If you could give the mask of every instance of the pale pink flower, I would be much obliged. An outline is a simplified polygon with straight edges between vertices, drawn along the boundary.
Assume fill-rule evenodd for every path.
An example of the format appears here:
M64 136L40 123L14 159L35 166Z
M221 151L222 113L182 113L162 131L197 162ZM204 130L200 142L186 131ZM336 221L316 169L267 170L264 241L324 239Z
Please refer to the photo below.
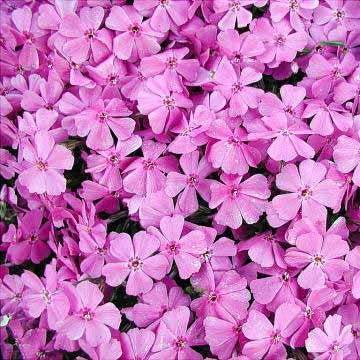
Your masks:
M29 191L31 193L54 195L59 195L66 190L66 180L62 174L62 170L69 170L72 168L74 160L70 150L69 150L63 146L55 144L54 139L45 131L40 131L35 134L33 144L28 143L24 148L23 155L26 162L25 169L19 174L19 182L26 187Z
M198 210L199 206L197 196L197 191L205 201L209 201L210 195L210 185L213 181L205 178L211 174L214 170L205 157L204 157L199 161L199 151L194 151L190 153L182 155L179 162L184 174L181 174L177 172L169 172L166 180L165 191L170 197L174 197L178 195L177 204L178 209L186 216L191 214Z
M136 295L149 292L153 286L153 279L160 280L166 275L169 265L166 257L161 254L153 254L160 248L160 243L158 239L153 236L142 231L135 234L132 242L129 235L125 233L118 234L113 232L109 235L110 239L110 253L112 260L104 266L102 272L105 277L108 284L114 287L120 285L127 277L126 289L126 293L130 295Z
M138 97L138 107L140 112L145 115L148 115L151 128L155 134L161 134L164 130L166 132L177 124L181 118L182 108L191 108L193 104L191 100L187 98L184 94L177 92L172 88L172 84L167 82L163 75L157 75L157 76L150 78L146 81L146 88L139 92Z
M334 152L333 156L337 167L342 173L348 173L354 170L352 177L353 182L358 186L360 186L360 142L353 138L343 135L338 138L337 143L334 148Z
M141 12L145 13L150 10L154 10L150 19L150 25L154 30L162 32L166 32L174 27L184 25L188 19L188 9L190 5L189 0L149 0L151 1L143 0L134 0L134 8Z
M235 176L230 176L222 175L223 183L218 182L211 184L211 198L208 206L213 209L219 206L219 209L215 217L217 223L236 229L242 225L243 219L246 223L251 224L256 223L266 208L267 200L270 196L270 192L266 178L262 175L258 174L249 178L241 183L241 177Z
M341 360L345 358L348 353L349 348L348 346L353 342L354 338L352 333L350 324L343 327L341 325L342 316L336 314L334 315L330 315L326 320L324 324L324 330L316 328L309 333L309 336L305 343L307 351L310 353L315 353L320 355L322 360Z
M248 86L249 85L257 82L262 79L262 74L253 68L251 67L246 67L240 71L234 68L228 59L225 56L221 61L212 79L216 84L215 89L219 91L230 103L229 115L233 117L245 114L248 110L248 108L255 109L258 105L259 99L263 92L261 89Z
M201 345L205 343L197 337L196 327L197 325L195 321L188 330L188 326L190 319L190 311L187 307L181 306L173 310L165 313L158 327L155 341L151 351L155 353L150 356L149 360L160 360L167 358L177 360L186 359L199 360L203 359L201 355L190 347L192 346Z
M136 60L156 53L160 51L160 46L157 38L159 38L163 35L151 29L149 25L150 21L143 22L143 16L136 11L133 6L113 6L110 13L105 22L108 28L119 32L121 33L114 38L113 47L114 54L120 59L125 60Z
M71 306L72 314L65 319L60 329L70 340L78 340L82 338L91 346L94 347L110 341L111 335L109 328L118 329L120 324L121 318L120 312L113 303L107 303L99 306L102 301L104 296L96 285L84 280L78 284L75 288L69 287L68 291L71 296Z
M175 215L172 217L166 216L161 219L160 224L160 228L161 232L157 229L153 227L148 228L148 231L156 236L159 240L161 244L160 249L162 254L166 256L169 262L168 270L170 270L174 260L175 261L181 278L186 280L194 273L198 272L201 266L200 255L203 254L206 244L204 237L204 233L198 230L191 231L184 236L182 235L184 224L184 218L179 215Z
M276 184L278 188L289 192L289 193L276 196L272 201L272 205L280 217L285 220L291 220L297 215L300 209L303 216L311 216L315 212L326 212L326 207L335 208L338 196L338 188L336 183L332 180L328 179L324 179L327 171L325 166L312 160L304 160L299 164L299 169L293 164L287 164L276 177Z
M2 306L1 313L4 314L14 314L22 308L24 285L22 280L20 276L16 275L12 275L6 274L0 282L0 298Z
M304 269L298 276L298 282L301 287L307 289L318 289L324 286L326 280L336 281L341 279L345 271L348 270L348 264L341 258L348 253L349 249L347 242L337 235L326 235L323 237L317 233L308 233L298 236L296 243L296 248L289 248L286 253L285 259L288 264L293 267Z
M135 328L130 330L126 333L121 333L120 342L121 342L122 354L121 359L126 360L148 360L151 352L151 349L153 345L155 340L155 336L153 332L149 330Z

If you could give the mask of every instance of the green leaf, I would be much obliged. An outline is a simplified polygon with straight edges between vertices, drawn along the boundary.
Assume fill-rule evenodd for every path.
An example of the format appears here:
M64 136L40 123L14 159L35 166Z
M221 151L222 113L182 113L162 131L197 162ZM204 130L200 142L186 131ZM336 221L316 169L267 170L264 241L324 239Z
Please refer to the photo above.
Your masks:
M6 327L11 319L11 316L9 315L4 315L1 320L0 325L2 327Z

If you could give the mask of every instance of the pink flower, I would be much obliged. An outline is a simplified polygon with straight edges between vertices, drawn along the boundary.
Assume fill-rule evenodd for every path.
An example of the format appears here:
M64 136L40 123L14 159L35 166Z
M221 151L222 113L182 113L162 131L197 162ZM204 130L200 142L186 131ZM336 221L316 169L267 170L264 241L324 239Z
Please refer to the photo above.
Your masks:
M300 309L292 304L284 303L275 311L274 325L271 324L264 314L256 310L250 310L248 320L243 326L243 332L246 338L251 340L245 344L243 350L243 354L252 358L268 360L276 358L277 359L287 359L285 345L289 332L288 328L291 323L292 319L296 316Z
M303 118L307 118L314 117L311 121L310 128L316 133L325 136L332 135L334 131L333 123L340 131L344 132L348 131L353 125L353 121L351 115L340 105L333 102L327 105L323 100L310 100L307 104L307 106L303 114Z
M236 23L238 28L246 27L251 21L252 19L252 13L244 7L251 4L252 4L254 0L214 0L213 6L215 13L222 13L226 12L223 17L219 20L218 26L220 30L234 29Z
M346 241L342 240L340 236L336 235L326 235L324 238L317 233L308 233L299 236L296 241L296 248L291 248L287 250L285 257L286 262L291 266L298 268L306 268L298 275L298 282L300 286L306 289L318 289L324 286L326 278L332 281L338 281L348 268L348 264L344 260L339 259L348 253L349 247Z
M26 162L25 169L19 174L19 180L22 185L26 186L30 193L54 195L59 195L66 190L66 181L62 173L63 169L68 170L72 168L74 160L70 150L60 145L55 144L54 139L45 131L40 131L35 134L32 145L30 142L25 146L23 155Z
M262 77L262 74L253 68L249 67L244 68L240 72L235 69L228 59L224 57L221 61L213 77L213 80L216 84L215 89L222 93L227 100L230 100L230 104L229 115L233 117L245 114L249 108L253 109L257 107L259 98L263 91L260 89L248 86L249 85L259 81Z
M126 6L122 7L118 6L113 6L109 15L106 20L106 26L110 29L115 30L121 33L114 38L113 48L114 53L119 59L126 60L130 59L133 60L141 59L145 57L159 52L160 46L157 39L163 35L152 30L149 25L149 21L143 22L143 16L138 13L132 6Z
M256 19L255 25L252 32L260 38L264 42L265 50L263 54L258 56L258 60L266 64L277 64L283 61L290 62L296 57L297 52L304 49L308 41L308 35L303 31L298 31L294 32L288 21L284 19L278 22L270 24L269 20L265 18Z
M326 320L324 324L324 331L317 327L309 333L309 336L305 343L307 351L311 353L315 353L320 355L322 359L327 360L344 359L348 353L348 345L353 342L354 338L351 332L351 325L341 326L341 321L342 319L340 315L334 314L336 315L330 315Z
M224 317L231 315L238 320L243 320L247 315L247 309L249 305L250 297L250 293L246 288L247 282L245 278L240 276L236 271L231 270L225 273L218 282L216 283L211 271L209 274L206 288L199 289L202 291L202 296L192 301L191 308L200 317L212 316L217 317Z
M275 138L275 139L268 148L267 152L271 158L277 161L283 161L287 162L292 160L299 156L306 158L312 158L315 154L314 149L299 137L313 133L308 127L306 123L298 120L284 113L280 112L269 117L265 116L262 120L268 131L252 133L248 135L249 140L268 139Z
M197 191L205 201L208 201L210 197L210 185L213 180L204 179L213 172L213 169L204 156L199 162L199 151L194 151L190 153L182 155L180 159L180 166L185 174L181 174L176 172L169 172L166 180L165 191L170 197L174 197L178 195L177 202L177 206L183 215L187 216L198 210L199 206L197 196Z
M338 138L337 143L334 148L334 152L333 156L337 167L342 173L348 173L354 170L352 177L353 183L360 187L360 142L353 138L343 135Z
M149 330L135 328L130 330L126 333L122 333L120 338L122 351L122 360L134 360L136 359L147 360L149 359L151 349L155 340L155 336L153 332Z
M23 293L24 289L24 285L22 280L20 276L16 275L11 275L7 274L0 282L0 298L2 306L1 313L4 314L14 314L22 308Z
M103 343L95 348L91 346L85 341L81 339L79 341L80 346L82 350L83 350L89 355L92 360L118 360L122 355L122 350L120 341L112 338L108 343Z
M145 115L148 115L151 128L155 134L160 134L165 130L166 132L177 124L181 117L181 108L188 108L192 107L192 101L186 97L181 93L176 92L172 87L172 84L167 82L163 75L160 75L150 78L146 82L146 89L138 93L138 107L140 112Z
M326 211L326 207L335 208L337 201L337 196L338 188L334 180L324 179L326 172L326 168L323 164L310 160L303 160L299 166L299 171L294 164L288 164L282 169L281 173L276 176L276 184L278 188L289 192L288 194L278 195L271 201L275 210L282 219L287 220L293 219L301 208L302 215L311 217L314 212L321 213Z
M120 285L127 277L126 290L127 295L136 295L149 292L153 285L153 279L160 280L166 275L169 264L165 256L161 254L152 255L160 248L160 242L153 236L144 232L139 232L134 235L133 242L128 234L124 233L112 233L109 235L110 239L110 254L114 259L104 266L102 272L105 277L108 284L114 287Z
M187 279L194 273L199 271L201 264L199 257L204 251L206 244L203 232L196 230L191 231L184 236L181 237L184 225L184 218L179 215L175 215L172 217L166 216L161 219L160 224L160 231L154 227L150 227L148 231L156 236L159 240L161 244L160 249L162 254L166 256L169 262L169 266L168 270L170 270L173 262L175 260L181 279Z
M141 297L141 301L133 306L131 313L131 320L139 327L148 327L152 329L156 329L163 314L168 311L173 310L180 306L190 306L190 297L184 293L180 287L174 286L168 289L164 282L156 282L152 289Z
M87 135L86 143L91 149L98 150L105 150L114 145L114 142L110 131L111 129L119 140L125 140L131 136L135 127L135 121L127 116L131 114L131 111L127 109L123 101L115 98L108 101L106 100L99 100L90 107L81 112L74 117L78 135L83 137Z
M351 53L347 53L341 61L335 58L329 60L319 54L316 54L312 56L306 69L306 73L308 77L314 79L311 89L313 94L316 98L325 99L333 88L344 80L344 77L350 75L356 66L356 62L354 57Z
M149 360L160 360L166 358L177 360L186 359L201 360L202 356L191 348L191 346L201 345L201 343L194 332L196 322L188 329L187 329L190 318L190 312L188 308L183 306L181 306L173 310L165 313L160 322L157 332L155 341L151 351L155 353L150 356Z
M241 349L245 341L245 338L242 331L242 326L245 321L237 321L231 316L227 316L225 319L212 316L207 316L204 320L205 335L205 339L209 345L212 353L218 356L220 360L225 360L231 358L232 354L236 346L238 345Z
M270 231L266 232L253 237L246 241L241 241L238 245L238 251L248 250L248 254L251 260L263 267L271 267L275 265L282 268L286 268L287 267L284 260L285 251L280 244L284 239L279 232L273 235Z
M211 195L209 206L212 210L220 205L220 207L215 217L217 223L236 229L240 227L244 219L246 223L251 224L257 222L259 218L265 210L267 202L266 199L270 197L270 192L266 179L263 175L257 174L242 182L240 177L221 175L225 184L217 182L210 185Z
M111 44L111 38L106 29L99 29L103 20L104 14L104 8L97 6L92 8L88 7L83 7L80 11L80 15L73 13L68 14L63 18L58 32L66 39L61 47L61 51L74 62L79 64L87 60L91 54L96 62L99 62L105 59L110 52Z
M111 335L109 328L118 329L120 324L121 318L120 312L113 303L107 303L103 305L99 305L104 297L97 286L87 281L83 281L78 284L76 288L69 287L68 291L71 295L71 304L72 314L65 319L61 327L60 331L64 333L70 340L78 340L82 338L92 347L97 346L110 341Z
M28 314L33 318L38 318L45 310L48 324L51 329L56 330L58 327L60 322L65 319L69 312L70 304L67 297L58 285L57 280L57 275L55 265L49 263L45 270L45 282L41 281L35 274L29 271L25 270L21 277L26 289L23 294L23 305L26 312Z
M166 180L164 173L167 173L171 171L178 171L178 166L177 159L172 155L160 156L166 151L166 145L148 140L143 143L142 148L143 156L142 158L138 158L129 165L124 171L126 175L123 182L124 188L127 192L143 196L160 191L164 187Z
M216 168L220 168L227 174L236 174L241 176L245 174L249 171L249 166L256 167L261 159L261 153L255 148L243 142L248 139L246 132L242 127L238 127L233 130L232 131L223 120L215 120L207 132L210 137L219 140L212 143L208 152L208 158L211 164Z
M188 9L190 4L188 0L160 0L162 1L152 0L149 1L145 0L134 0L134 8L141 12L145 13L150 10L154 10L150 19L150 25L154 30L162 32L166 32L174 27L183 25L188 19Z
M313 12L319 5L319 0L297 0L290 2L287 0L276 0L270 4L270 12L272 21L278 22L285 18L288 13L290 17L290 23L293 28L298 31L301 31L305 29L304 22L311 20Z

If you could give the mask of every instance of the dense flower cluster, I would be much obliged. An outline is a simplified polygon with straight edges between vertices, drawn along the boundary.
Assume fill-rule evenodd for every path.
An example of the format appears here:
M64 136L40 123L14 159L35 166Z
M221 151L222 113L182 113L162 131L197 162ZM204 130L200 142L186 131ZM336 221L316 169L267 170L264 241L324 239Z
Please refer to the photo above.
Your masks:
M0 116L1 134L0 171L3 182L0 201L0 253L1 355L3 359L180 360L283 360L287 359L358 360L360 354L360 0L4 0L0 1Z

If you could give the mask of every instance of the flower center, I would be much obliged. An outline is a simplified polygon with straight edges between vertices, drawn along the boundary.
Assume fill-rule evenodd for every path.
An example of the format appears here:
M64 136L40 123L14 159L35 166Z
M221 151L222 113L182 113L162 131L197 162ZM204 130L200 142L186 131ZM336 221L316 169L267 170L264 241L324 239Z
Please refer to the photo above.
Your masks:
M165 7L169 5L170 1L171 0L159 0L159 2L160 6Z
M170 242L172 243L168 244L167 248L168 252L172 255L175 254L175 255L179 253L180 248L179 244L178 244L175 242Z
M230 193L231 197L235 199L236 198L239 196L239 189L235 187L231 189Z
M134 258L130 260L129 265L129 267L133 270L131 271L136 271L140 269L141 269L142 265L142 261L138 258Z
M233 136L229 138L228 141L229 144L237 146L240 145L241 142L240 139L234 136Z
M192 187L196 186L198 184L199 180L197 175L191 174L190 174L187 179L187 184Z
M86 37L91 40L92 39L95 37L95 31L92 29L90 29L86 31L85 34Z
M277 35L279 36L276 36L275 41L278 46L280 46L284 45L285 41L285 37L281 35Z
M87 321L88 321L92 320L93 316L93 313L89 310L91 309L87 309L87 308L83 310L83 312L82 317Z
M281 338L280 334L276 333L273 335L273 342L274 344L278 344L280 342Z
M338 343L336 341L332 346L332 351L336 353L340 350L340 347Z
M335 16L337 19L338 20L342 20L345 16L345 12L339 9L336 11L335 12Z
M325 262L325 261L322 255L318 254L317 254L314 256L312 261L313 261L315 265L320 266L324 264Z
M332 70L331 74L332 78L336 79L340 77L341 75L340 69L337 67L336 67Z
M155 166L155 163L153 161L149 160L145 160L143 163L144 166L143 166L145 170L153 170Z
M141 26L138 24L137 23L133 24L130 28L130 32L131 32L133 36L138 37L140 35L141 31Z
M204 252L201 256L205 262L209 262L212 257L212 252L209 250L208 250Z
M240 9L241 5L240 4L237 0L233 1L229 4L231 5L229 6L231 11L236 12Z
M289 114L292 115L293 113L293 109L291 105L289 105L285 107L284 111Z
M306 189L302 189L301 194L301 195L304 199L308 199L312 194L312 191L308 188L304 188Z
M99 118L101 122L103 122L108 119L108 114L105 112L100 112L98 115Z
M175 108L175 100L172 98L168 96L164 99L163 100L163 104L169 109L167 110L171 110Z
M43 289L43 293L42 296L43 300L47 303L50 303L51 301L51 294L45 289L44 291Z
M232 85L232 91L233 93L237 93L243 89L243 87L240 83L236 83Z
M37 351L36 354L36 358L38 359L42 359L46 358L46 353L43 351Z
M217 301L217 296L215 292L210 292L208 296L208 301L213 303Z
M175 343L175 347L176 347L178 351L183 349L185 348L187 343L185 339L182 337L181 337L177 339Z
M45 162L39 161L37 164L38 169L42 171L46 169L46 165L43 163Z
M13 297L13 300L16 301L21 301L22 299L22 295L21 294L15 293Z
M23 75L25 71L25 70L22 65L18 65L16 69L17 72L21 75Z
M305 316L310 319L311 319L314 314L313 310L309 307L307 307L305 312Z
M112 85L116 85L118 82L118 76L116 75L113 75L109 76L108 82Z
M290 11L295 11L297 10L299 6L297 0L289 0L289 7Z
M30 44L33 43L33 35L29 32L25 31L24 33L23 31L24 38L25 36L25 41Z
M284 282L288 282L290 278L290 276L288 272L284 272L282 275L282 279Z
M177 65L177 59L175 57L171 57L167 59L167 67L171 69L175 69Z
M114 164L118 164L120 160L118 156L116 155L112 155L109 157L109 161Z
M241 54L237 53L235 53L234 56L233 61L234 63L238 63L240 62L242 58Z

